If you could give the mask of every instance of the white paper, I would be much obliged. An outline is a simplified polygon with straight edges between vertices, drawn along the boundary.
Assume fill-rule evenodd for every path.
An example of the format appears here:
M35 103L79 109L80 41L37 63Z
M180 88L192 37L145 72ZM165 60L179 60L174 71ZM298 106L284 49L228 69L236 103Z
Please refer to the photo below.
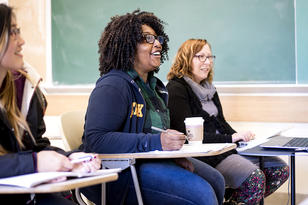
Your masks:
M180 150L174 151L157 151L159 150L148 152L150 154L161 154L174 153L172 154L181 153L206 153L212 151L219 151L224 149L225 148L230 146L232 144L230 143L205 143L207 144L194 145L184 144L182 148Z
M94 176L120 172L121 171L120 167L115 169L104 169L98 170L95 172L88 173L70 172L44 172L28 174L12 177L4 178L0 179L0 184L2 185L6 185L23 187L30 188L38 185L43 183L47 183L51 181L52 180L57 179L61 177L78 177L76 178Z

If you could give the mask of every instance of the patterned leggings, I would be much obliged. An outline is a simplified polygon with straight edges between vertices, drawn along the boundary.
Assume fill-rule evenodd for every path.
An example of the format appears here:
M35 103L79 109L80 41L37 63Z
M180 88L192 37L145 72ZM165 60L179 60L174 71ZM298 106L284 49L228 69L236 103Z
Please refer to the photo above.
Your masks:
M283 166L281 167L275 167L265 168L263 172L259 169L256 169L242 184L239 188L232 190L231 197L230 195L229 201L234 201L241 204L255 204L259 203L262 198L267 196L271 194L275 191L288 179L289 175L289 166Z

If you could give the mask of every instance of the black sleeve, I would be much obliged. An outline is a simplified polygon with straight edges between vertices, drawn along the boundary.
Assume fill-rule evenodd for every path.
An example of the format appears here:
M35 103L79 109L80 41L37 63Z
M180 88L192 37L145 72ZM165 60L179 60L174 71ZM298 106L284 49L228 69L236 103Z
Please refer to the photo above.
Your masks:
M206 130L207 123L205 121L205 136L203 142L206 143L231 143L232 141L232 134L235 133L235 132L232 127L228 124L224 117L222 108L219 97L217 92L216 92L213 99L214 103L218 109L218 113L217 117L211 116L208 120L210 125L211 123L214 128L216 129L211 132L206 132L207 128ZM215 133L217 129L219 133Z
M227 134L231 135L235 133L236 133L236 132L225 119L224 116L223 111L220 100L218 93L216 92L215 96L214 97L214 103L216 104L218 111L218 119L220 123L221 123L224 130L223 132Z
M204 135L203 143L232 143L232 136L230 135L225 134L221 134L211 133L205 132Z
M37 149L38 151L43 149L48 146L50 146L50 142L48 138L42 137L46 130L46 128L44 120L44 116L45 110L47 106L47 102L44 96L38 88L37 88L32 96L29 108L26 119L29 126L32 134L35 139L37 146L36 150Z
M169 83L167 86L169 97L168 102L168 106L170 113L170 128L173 129L177 130L181 132L186 133L186 131L184 121L186 117L192 117L192 112L190 108L189 99L188 94L185 87L182 85L178 83Z
M32 142L27 142L27 140L30 141L29 136L25 136L25 143L27 143L28 147L32 149L34 152L38 152L44 150L48 150L55 151L66 156L67 156L71 153L66 152L60 148L52 146L50 146L50 141L47 137L43 137L44 132L45 134L46 128L44 118L45 111L47 107L47 101L45 97L38 87L34 93L31 100L28 113L27 114L27 123L28 123L33 136L35 139L36 144L34 146ZM28 135L27 133L24 134Z

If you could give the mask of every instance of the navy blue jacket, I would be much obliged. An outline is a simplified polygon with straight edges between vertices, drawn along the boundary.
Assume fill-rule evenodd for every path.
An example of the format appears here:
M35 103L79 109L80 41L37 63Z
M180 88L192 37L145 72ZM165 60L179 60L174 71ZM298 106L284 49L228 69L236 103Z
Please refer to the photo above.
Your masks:
M146 105L140 89L132 78L127 73L117 70L113 70L104 75L97 81L96 86L90 96L85 123L85 131L83 139L84 147L85 151L89 152L106 153L128 153L143 152L157 150L162 150L160 139L160 134L143 133L143 129L146 111ZM167 102L167 92L165 87L161 81L157 79L157 84L156 89L164 101Z
M113 70L98 79L95 89L92 92L89 101L85 123L85 130L83 138L83 147L86 152L107 153L130 153L143 152L157 150L162 150L160 138L160 134L143 133L146 110L146 104L140 89L132 78L125 72L117 70ZM107 183L107 204L120 204L125 200L131 178L130 171L127 169L120 173L117 181L113 182ZM165 87L161 81L157 79L156 90L165 102L167 102L167 92Z

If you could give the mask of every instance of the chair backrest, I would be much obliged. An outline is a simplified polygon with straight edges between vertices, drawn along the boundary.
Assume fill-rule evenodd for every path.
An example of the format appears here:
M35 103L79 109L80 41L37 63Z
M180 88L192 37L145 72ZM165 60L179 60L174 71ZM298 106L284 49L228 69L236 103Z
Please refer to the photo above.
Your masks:
M69 112L63 113L60 117L61 122L62 132L64 136L64 140L65 148L68 150L72 150L76 149L81 145L82 141L82 137L84 129L85 113L84 111L71 111Z

